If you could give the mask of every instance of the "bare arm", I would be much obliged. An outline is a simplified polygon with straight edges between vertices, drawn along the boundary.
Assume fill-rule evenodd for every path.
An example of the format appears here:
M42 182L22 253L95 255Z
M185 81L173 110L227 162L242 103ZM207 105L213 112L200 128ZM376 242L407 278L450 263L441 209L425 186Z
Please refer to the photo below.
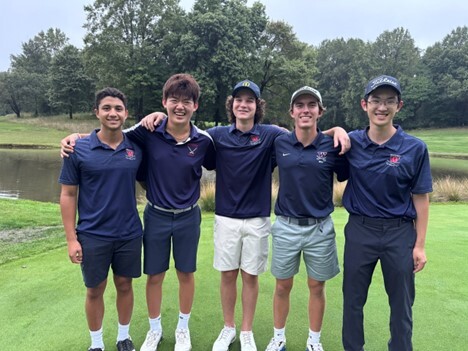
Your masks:
M428 224L429 212L429 194L413 194L413 203L416 209L417 217L415 221L415 227L417 236L415 246L413 250L414 269L414 273L421 271L425 266L427 260L425 252L425 244L427 228Z
M150 114L145 116L140 122L142 126L151 131L154 131L156 126L160 124L167 117L164 113L160 112L154 112Z
M62 139L60 144L61 144L60 156L63 158L65 157L69 157L69 154L74 152L75 141L84 137L88 136L90 134L86 134L74 133L69 135Z
M62 217L62 221L64 226L68 249L68 254L70 259L72 263L78 264L82 262L82 249L80 244L77 239L75 227L76 222L77 192L78 187L70 185L62 185L60 200L60 205Z
M341 144L341 150L339 154L342 155L348 151L351 147L351 144L350 139L347 133L343 128L339 127L333 127L333 128L323 131L323 133L330 136L334 138L334 146L336 147Z

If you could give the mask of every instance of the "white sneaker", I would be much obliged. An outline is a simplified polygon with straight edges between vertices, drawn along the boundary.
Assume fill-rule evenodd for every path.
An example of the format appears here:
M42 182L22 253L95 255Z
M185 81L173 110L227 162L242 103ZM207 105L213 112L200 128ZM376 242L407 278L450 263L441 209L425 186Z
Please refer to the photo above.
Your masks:
M240 333L240 337L241 351L257 351L257 350L254 338L253 333L252 331L241 331Z
M275 338L272 338L265 351L286 351L286 340L276 341Z
M162 330L149 330L147 334L144 342L140 349L140 351L156 351L160 342L161 342L162 338Z
M212 349L212 351L226 351L228 350L230 345L235 341L236 337L236 331L235 327L227 327L225 326L221 331L217 339L214 343Z
M176 329L175 334L175 338L176 342L175 344L174 351L190 351L192 348L191 342L190 333L188 329Z
M324 351L324 350L321 343L315 343L313 344L307 344L306 349L306 351Z

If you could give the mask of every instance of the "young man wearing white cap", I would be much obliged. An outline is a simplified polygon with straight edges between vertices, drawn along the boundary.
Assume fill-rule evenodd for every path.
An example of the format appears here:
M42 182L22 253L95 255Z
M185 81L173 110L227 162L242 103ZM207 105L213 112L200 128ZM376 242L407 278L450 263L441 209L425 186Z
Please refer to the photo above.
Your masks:
M424 268L426 261L424 246L428 221L429 194L432 190L432 181L427 147L422 141L405 133L399 125L393 124L393 119L403 106L400 83L395 77L383 75L373 79L367 84L361 104L369 119L369 126L364 130L349 133L353 147L346 155L350 166L350 175L343 197L343 204L350 215L345 231L343 294L344 298L343 315L343 346L346 351L363 351L364 347L363 309L367 299L368 291L376 264L380 260L383 277L390 307L390 331L391 337L388 343L388 351L412 351L412 307L415 297L415 274Z
M290 105L290 115L294 122L294 131L278 137L275 141L275 151L279 172L279 190L275 208L276 220L272 227L272 253L271 272L276 278L276 285L274 297L274 335L265 351L286 351L285 327L289 310L290 295L293 285L294 276L299 270L301 254L306 266L308 278L309 298L308 312L309 318L309 336L306 342L306 351L323 351L320 336L325 307L325 281L336 276L339 272L334 226L330 214L334 211L333 198L333 178L335 172L339 180L346 179L348 167L344 157L339 155L340 150L334 146L333 139L319 131L317 124L325 109L320 92L312 87L304 86L293 93Z

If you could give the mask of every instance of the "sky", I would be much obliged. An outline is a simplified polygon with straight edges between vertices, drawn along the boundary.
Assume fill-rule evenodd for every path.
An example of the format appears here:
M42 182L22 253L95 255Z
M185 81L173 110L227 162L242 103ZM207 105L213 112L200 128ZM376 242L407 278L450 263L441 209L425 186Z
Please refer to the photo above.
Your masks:
M270 20L282 20L291 25L299 40L317 47L323 40L341 38L347 39L355 38L373 42L384 31L402 27L408 30L418 47L424 49L442 40L456 28L468 25L468 0L396 0L384 2L377 2L370 0L260 0L266 7L266 13ZM22 50L22 43L27 42L41 31L45 31L49 28L58 28L66 34L72 44L80 48L83 46L83 38L86 32L82 25L87 21L83 6L94 2L90 0L0 0L0 71L6 71L10 65L10 55L19 55ZM191 10L194 0L180 0L181 5L187 10ZM252 4L252 0L247 3Z

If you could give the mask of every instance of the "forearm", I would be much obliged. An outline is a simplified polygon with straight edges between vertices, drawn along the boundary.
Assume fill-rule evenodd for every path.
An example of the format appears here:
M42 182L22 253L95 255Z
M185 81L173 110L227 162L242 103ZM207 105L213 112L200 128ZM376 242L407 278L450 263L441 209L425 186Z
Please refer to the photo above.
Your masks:
M67 242L73 242L77 240L75 227L76 225L76 196L71 196L66 194L62 194L60 199L60 203L62 219L63 224Z
M415 227L417 236L416 240L415 247L419 248L424 249L425 245L429 214L429 194L413 194L413 202L416 210L417 216L415 223Z

